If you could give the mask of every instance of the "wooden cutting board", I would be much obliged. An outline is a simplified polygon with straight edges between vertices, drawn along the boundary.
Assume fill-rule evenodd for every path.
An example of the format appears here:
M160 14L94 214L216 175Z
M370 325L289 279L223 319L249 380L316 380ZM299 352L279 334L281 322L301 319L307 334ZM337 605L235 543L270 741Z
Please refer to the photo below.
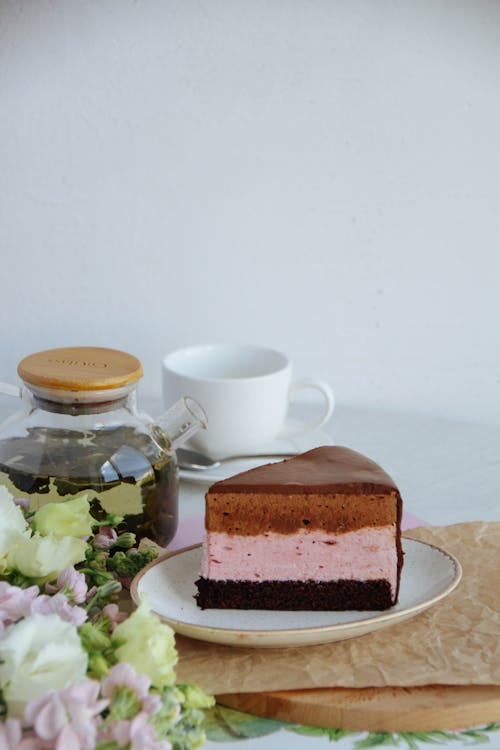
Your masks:
M327 728L349 729L363 731L385 731L390 732L413 731L454 730L473 727L500 720L500 686L451 686L436 685L410 688L373 688L351 689L338 688L239 694L226 694L217 696L217 701L223 705L260 716L296 723Z

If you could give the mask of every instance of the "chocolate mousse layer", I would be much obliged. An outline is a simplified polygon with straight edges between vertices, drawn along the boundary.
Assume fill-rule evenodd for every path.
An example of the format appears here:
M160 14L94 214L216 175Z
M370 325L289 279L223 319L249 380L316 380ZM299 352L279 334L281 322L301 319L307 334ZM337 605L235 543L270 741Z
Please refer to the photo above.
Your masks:
M399 524L401 516L401 499L395 483L375 462L348 448L337 446L324 446L278 463L269 464L244 472L212 485L206 496L206 532L224 532L229 534L248 535L264 534L268 530L286 534L292 533L302 528L319 529L341 533L366 527Z
M265 501L261 493L219 493L212 490L207 494L206 521L206 532L223 532L236 535L251 536L272 531L285 534L291 534L301 529L330 531L337 533L352 531L367 527L392 525L397 523L398 496L395 491L387 495L303 494L292 494L266 493Z

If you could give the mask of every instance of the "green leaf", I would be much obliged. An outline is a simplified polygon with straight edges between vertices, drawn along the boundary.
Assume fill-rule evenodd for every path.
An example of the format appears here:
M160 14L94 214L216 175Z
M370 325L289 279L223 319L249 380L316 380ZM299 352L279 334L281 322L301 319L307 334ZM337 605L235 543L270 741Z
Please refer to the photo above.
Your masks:
M376 732L364 733L363 737L355 739L354 735L361 735L359 731L327 728L287 723L258 717L218 705L206 713L205 729L209 739L216 742L232 741L240 739L263 736L277 731L282 728L299 735L315 737L325 736L331 741L336 741L346 736L352 736L354 741L353 746L358 750L381 747L401 747L401 743L405 744L408 750L422 750L422 744L445 745L458 740L469 746L490 742L489 732L500 731L500 722L493 722L481 727L456 732L452 731L404 732L398 733Z
M406 742L408 750L420 750L420 746L417 741L415 733L407 732L403 732L398 736Z
M496 731L500 730L500 722L492 722L494 723L490 723L483 728L484 731Z
M359 740L355 743L355 747L360 749L376 747L389 746L396 747L399 742L397 736L390 733L380 732L371 732L366 738Z
M400 733L400 736L406 740L409 745L412 742L411 748L415 745L416 741L432 744L442 744L449 741L449 737L446 732L431 731L425 732L421 731L419 732L406 732Z
M204 728L208 739L215 742L219 742L232 741L238 738L229 726L225 722L219 706L217 705L211 709L205 710Z
M208 738L214 741L232 741L239 738L241 739L264 736L273 733L287 725L285 723L276 720L263 718L225 707L217 704L214 708L206 712L206 721L204 727Z
M328 731L327 729L313 726L305 725L293 725L287 727L287 730L295 733L296 734L308 736L324 736Z
M331 741L337 741L344 737L359 734L357 731L350 730L327 728L305 725L285 725L285 729L300 735L311 736L326 736Z
M467 730L460 733L459 738L461 739L465 738L469 738L473 741L471 744L489 743L490 739L484 731L479 729L473 730Z

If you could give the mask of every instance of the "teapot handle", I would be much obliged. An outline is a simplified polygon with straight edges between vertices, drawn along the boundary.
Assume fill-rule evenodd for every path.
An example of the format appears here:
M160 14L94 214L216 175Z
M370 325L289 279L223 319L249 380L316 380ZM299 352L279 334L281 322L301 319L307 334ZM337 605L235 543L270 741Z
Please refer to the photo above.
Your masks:
M22 392L20 387L9 384L8 383L0 382L0 394L8 395L8 396L20 398L22 397Z

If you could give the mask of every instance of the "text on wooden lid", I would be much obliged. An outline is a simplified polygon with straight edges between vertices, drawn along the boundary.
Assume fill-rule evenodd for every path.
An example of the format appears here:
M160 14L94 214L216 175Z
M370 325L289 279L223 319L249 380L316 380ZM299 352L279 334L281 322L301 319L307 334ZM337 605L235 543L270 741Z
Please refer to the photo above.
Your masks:
M141 362L133 355L115 349L95 347L63 347L35 353L24 358L18 365L18 374L26 382L34 385L73 390L96 390L117 388L137 381L144 374Z

